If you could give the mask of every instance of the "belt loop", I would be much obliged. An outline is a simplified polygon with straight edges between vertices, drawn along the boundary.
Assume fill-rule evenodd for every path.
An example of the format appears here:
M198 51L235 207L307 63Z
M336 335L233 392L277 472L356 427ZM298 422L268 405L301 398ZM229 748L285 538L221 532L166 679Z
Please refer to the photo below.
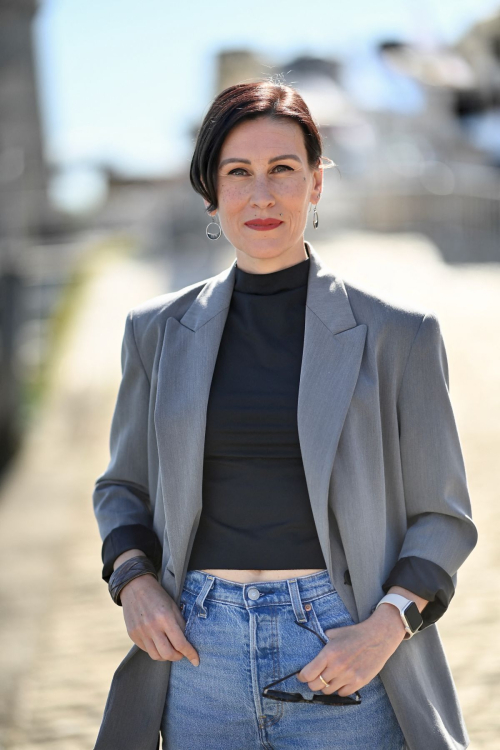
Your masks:
M196 600L194 605L197 610L197 616L207 618L207 611L204 606L204 602L207 595L215 581L214 577L210 575L206 575L206 579L198 596Z
M307 622L307 618L303 609L298 585L296 577L291 579L287 579L287 582L290 594L292 604L295 616L297 622Z

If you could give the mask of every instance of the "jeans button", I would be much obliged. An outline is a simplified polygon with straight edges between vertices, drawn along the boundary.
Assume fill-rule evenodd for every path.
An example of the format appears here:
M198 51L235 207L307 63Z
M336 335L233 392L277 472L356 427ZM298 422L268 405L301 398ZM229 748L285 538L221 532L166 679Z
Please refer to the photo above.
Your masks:
M256 587L250 587L247 592L248 596L251 600L255 600L259 598L260 597L260 593Z

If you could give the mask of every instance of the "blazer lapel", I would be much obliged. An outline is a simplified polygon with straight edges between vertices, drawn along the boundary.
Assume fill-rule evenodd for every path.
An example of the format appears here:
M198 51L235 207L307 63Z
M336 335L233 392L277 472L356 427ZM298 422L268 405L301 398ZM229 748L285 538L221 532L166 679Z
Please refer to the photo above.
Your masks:
M206 413L212 376L233 290L236 264L236 259L230 267L211 279L203 288L180 320L171 317L167 320L158 373L158 384L154 416L159 456L160 475L165 512L165 541L171 557L167 565L174 577L178 596L184 578L187 561L198 524L202 506L202 487Z
M165 538L171 557L167 566L174 575L178 597L181 592L189 556L201 513L204 445L207 407L214 368L234 286L236 259L232 265L207 283L181 319L168 318L159 365L157 394L154 413L166 523ZM328 523L328 492L330 476L341 431L358 376L366 335L367 325L356 325L343 282L325 267L311 245L307 243L311 260L306 303L305 333L298 402L298 432L311 504L320 542L330 574L332 575Z
M318 536L329 573L333 580L329 524L328 519L328 497L330 480L335 456L341 432L358 377L367 331L365 323L357 326L343 282L326 267L308 242L311 260L311 264L306 302L305 332L298 401L298 430L305 475Z

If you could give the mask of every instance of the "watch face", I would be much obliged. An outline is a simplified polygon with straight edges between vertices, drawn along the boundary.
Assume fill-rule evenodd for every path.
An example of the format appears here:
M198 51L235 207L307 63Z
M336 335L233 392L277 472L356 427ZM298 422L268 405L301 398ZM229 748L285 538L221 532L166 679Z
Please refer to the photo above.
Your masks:
M416 632L421 625L423 621L422 617L420 613L416 604L413 602L404 609L404 615L413 633Z

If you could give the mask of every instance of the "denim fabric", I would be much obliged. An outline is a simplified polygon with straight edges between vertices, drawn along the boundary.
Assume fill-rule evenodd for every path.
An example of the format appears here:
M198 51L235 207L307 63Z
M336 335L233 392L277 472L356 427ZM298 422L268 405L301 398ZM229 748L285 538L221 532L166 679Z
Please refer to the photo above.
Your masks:
M317 633L327 640L324 630L354 624L340 597L333 587L327 570L309 575L283 580L241 584L196 570L188 570L179 604L186 622L185 635L199 653L200 665L196 668L185 658L172 664L161 729L164 747L170 750L305 750L403 750L404 738L379 675L359 691L362 698L362 705L342 706L278 702L262 696L263 687L275 680L303 667L315 657L323 647ZM305 683L292 676L274 688L311 698L314 694ZM316 632L311 632L299 626L300 621Z

